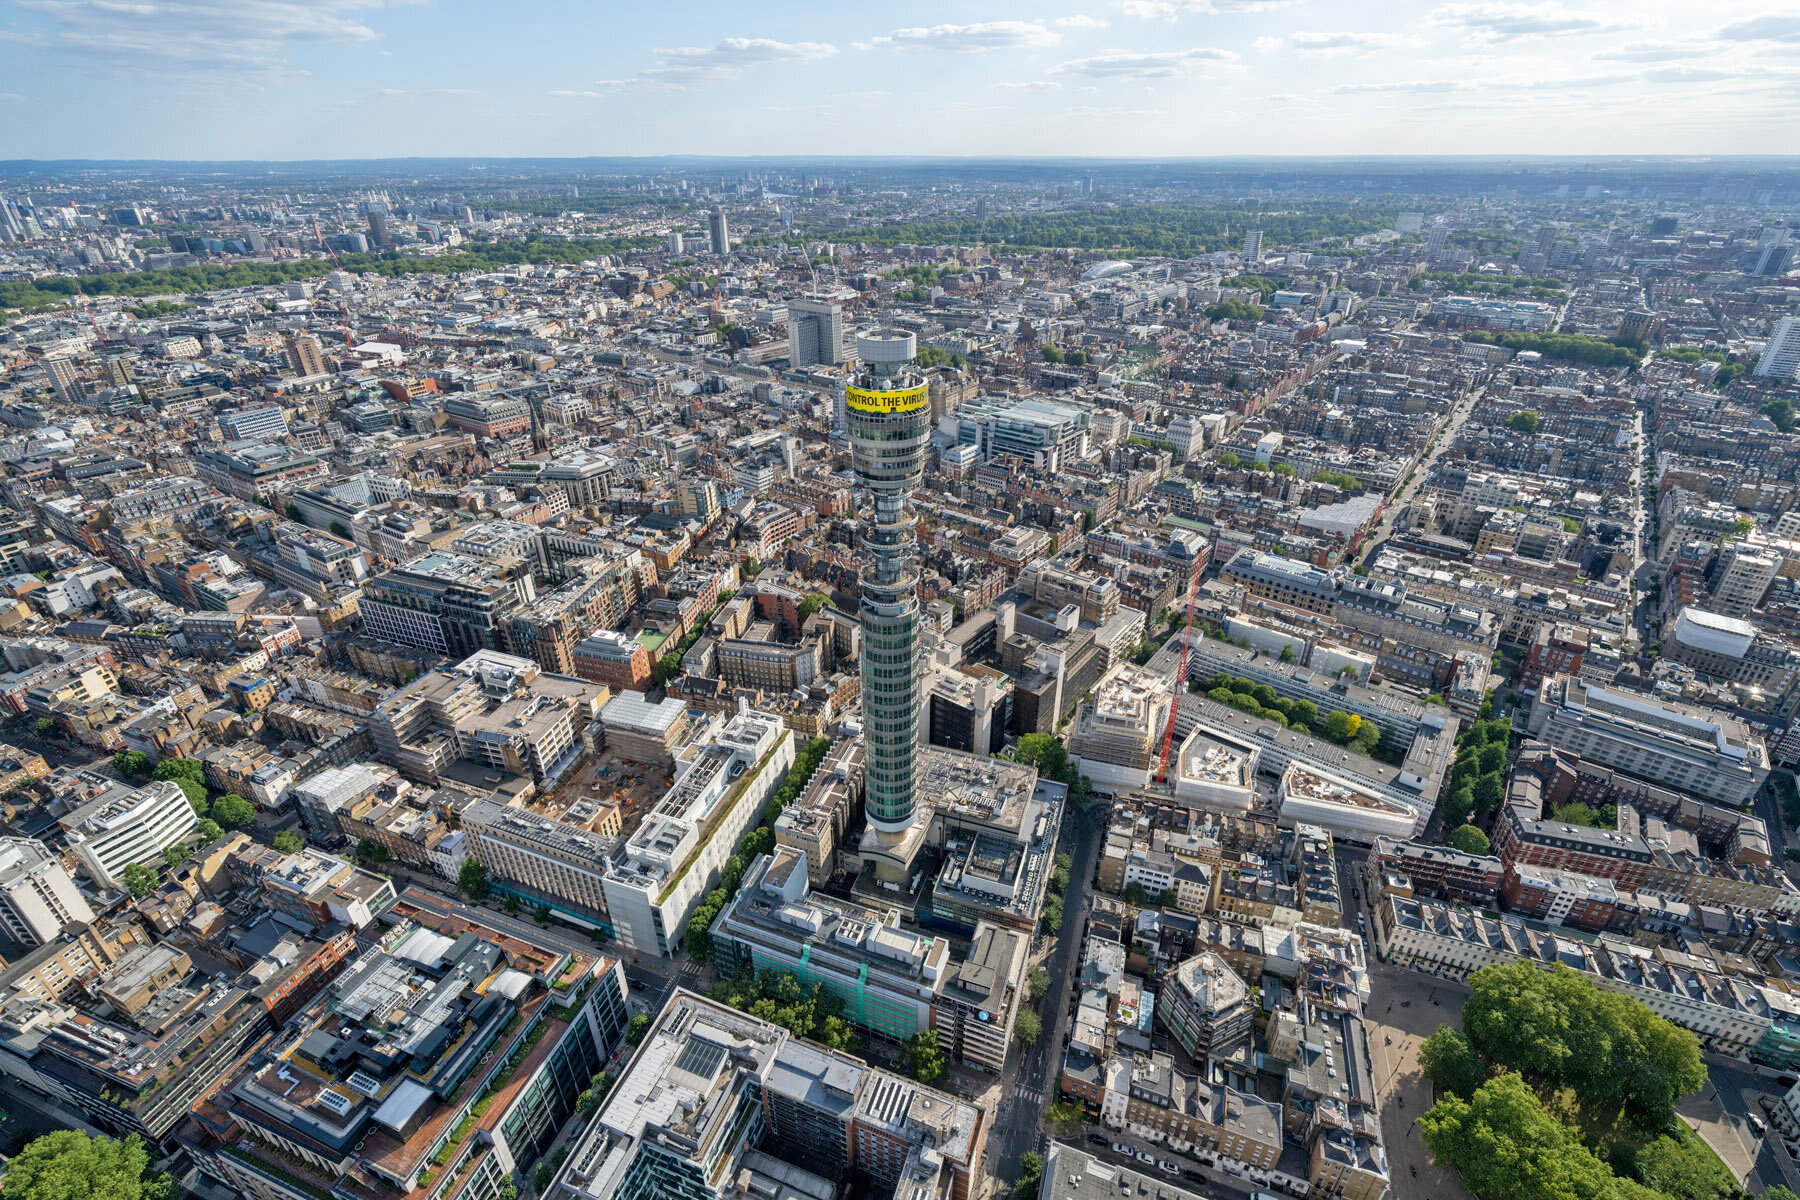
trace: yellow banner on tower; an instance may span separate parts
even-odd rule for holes
[[[928,385],[920,385],[903,389],[891,390],[870,390],[853,387],[846,387],[846,402],[848,407],[859,411],[875,413],[891,413],[910,412],[926,407],[928,403]]]

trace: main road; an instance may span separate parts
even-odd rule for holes
[[[1042,1125],[1044,1111],[1055,1099],[1064,1039],[1069,1020],[1074,974],[1079,965],[1079,950],[1092,900],[1091,881],[1106,819],[1106,806],[1096,803],[1066,816],[1062,842],[1072,859],[1069,888],[1065,895],[1063,927],[1044,966],[1050,975],[1050,989],[1035,1008],[1044,1026],[1037,1044],[1027,1049],[1015,1047],[1009,1059],[988,1150],[988,1175],[1009,1180],[1018,1178],[1020,1157],[1027,1151],[1040,1151],[1044,1137]]]
[[[1385,506],[1382,519],[1368,537],[1362,563],[1369,564],[1386,543],[1398,514],[1428,479],[1437,462],[1455,441],[1456,436],[1485,391],[1484,385],[1471,390],[1456,402],[1445,425],[1436,435],[1431,448],[1409,475],[1410,482],[1403,482]]]

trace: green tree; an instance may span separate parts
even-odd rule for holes
[[[1051,1104],[1045,1113],[1044,1120],[1056,1129],[1059,1135],[1065,1137],[1072,1137],[1078,1134],[1086,1122],[1086,1113],[1079,1102],[1063,1100]]]
[[[946,1063],[938,1042],[936,1029],[925,1029],[905,1041],[902,1046],[899,1062],[901,1071],[917,1081],[929,1085],[934,1084],[945,1075]]]
[[[1029,1002],[1035,1004],[1042,1000],[1050,988],[1051,980],[1049,973],[1045,968],[1040,967],[1033,970],[1028,978],[1027,994]]]
[[[1793,433],[1797,427],[1795,408],[1790,401],[1782,397],[1778,397],[1763,404],[1758,411],[1769,418],[1782,433]]]
[[[1449,837],[1449,844],[1459,851],[1467,854],[1480,856],[1488,854],[1490,847],[1489,838],[1481,829],[1473,825],[1462,824],[1452,830]]]
[[[152,868],[140,863],[129,863],[122,869],[120,878],[134,898],[140,898],[147,895],[158,886],[158,875]]]
[[[490,891],[487,867],[475,858],[466,858],[459,868],[458,881],[458,888],[471,902],[480,903],[486,900]]]
[[[1019,738],[1014,750],[1014,758],[1018,762],[1035,767],[1042,778],[1057,780],[1067,767],[1068,759],[1066,750],[1059,738],[1052,734],[1034,733],[1024,735]]]
[[[161,855],[171,869],[179,866],[191,857],[191,852],[185,843],[177,842],[165,847]]]
[[[814,613],[829,603],[829,597],[819,593],[808,593],[798,607],[799,620],[803,623]]]
[[[1292,663],[1297,659],[1292,642],[1283,645],[1282,649],[1279,656],[1279,661],[1283,663]]]
[[[184,778],[174,781],[176,786],[182,791],[196,815],[204,817],[209,814],[209,805],[207,799],[207,790],[203,785]]]
[[[1217,459],[1218,465],[1228,469],[1233,469],[1239,467],[1242,461],[1239,455],[1233,452],[1227,451],[1220,454]]]
[[[1509,429],[1529,435],[1536,432],[1540,422],[1540,417],[1537,412],[1529,410],[1523,410],[1509,416],[1505,423]]]
[[[1028,1009],[1018,1013],[1016,1018],[1013,1039],[1022,1046],[1029,1047],[1035,1045],[1042,1034],[1042,1025],[1037,1013]]]
[[[547,927],[551,919],[551,910],[546,904],[539,904],[534,912],[534,921],[541,926]]]
[[[1471,785],[1463,784],[1453,790],[1440,804],[1440,812],[1445,830],[1453,830],[1464,825],[1474,810],[1474,798]]]
[[[1421,1137],[1438,1162],[1459,1171],[1467,1190],[1480,1197],[1504,1197],[1514,1200],[1605,1200],[1613,1193],[1611,1170],[1584,1146],[1570,1129],[1544,1109],[1537,1096],[1520,1076],[1505,1072],[1481,1085],[1467,1101],[1452,1092],[1417,1120]]]
[[[1507,754],[1507,749],[1504,745],[1490,744],[1483,747],[1478,756],[1478,763],[1481,773],[1498,773],[1504,770]]]
[[[1319,714],[1316,705],[1310,700],[1301,699],[1290,701],[1286,710],[1286,715],[1292,728],[1309,729],[1319,721]]]
[[[1047,345],[1041,348],[1042,357],[1047,362],[1055,364],[1063,363],[1065,359],[1063,351],[1054,345]]]
[[[1473,798],[1477,811],[1485,813],[1496,811],[1499,807],[1504,795],[1504,786],[1499,774],[1487,773],[1477,778],[1473,786]]]
[[[1674,1200],[1726,1200],[1740,1195],[1734,1179],[1712,1151],[1698,1144],[1692,1133],[1677,1122],[1677,1133],[1660,1137],[1641,1148],[1635,1156],[1633,1167],[1639,1182]]]
[[[212,818],[227,829],[238,829],[252,824],[256,816],[256,809],[249,801],[235,793],[226,793],[213,802],[211,814]]]
[[[163,759],[157,763],[152,773],[152,778],[164,781],[173,781],[188,780],[201,785],[205,783],[204,765],[196,759],[181,757]]]
[[[1015,1200],[1032,1200],[1037,1194],[1044,1166],[1041,1156],[1034,1151],[1026,1151],[1019,1157],[1020,1175],[1014,1183],[1013,1193]]]
[[[203,844],[209,844],[218,840],[223,835],[223,830],[217,822],[211,819],[204,819],[199,822],[197,832]]]
[[[1418,1059],[1421,1069],[1440,1089],[1467,1099],[1486,1081],[1487,1067],[1461,1030],[1453,1027],[1441,1027],[1420,1045]]]
[[[151,1171],[151,1157],[141,1138],[134,1134],[121,1141],[106,1137],[93,1137],[77,1130],[59,1129],[30,1141],[7,1165],[3,1188],[5,1200],[169,1200],[176,1192],[170,1177]]]
[[[1126,885],[1122,892],[1122,898],[1127,902],[1135,906],[1143,906],[1147,901],[1147,895],[1146,890],[1141,882],[1133,882]]]
[[[38,737],[47,738],[54,736],[59,728],[58,723],[51,717],[38,717],[35,723],[35,730]]]
[[[112,763],[115,770],[123,779],[141,779],[150,773],[150,764],[147,756],[141,752],[133,750],[118,751],[113,757]]]
[[[1360,716],[1341,710],[1333,710],[1324,717],[1322,729],[1325,737],[1339,744],[1347,744],[1358,732],[1363,722]]]
[[[627,1039],[632,1046],[640,1043],[647,1032],[652,1020],[646,1013],[636,1013],[631,1017],[626,1034]]]
[[[272,844],[275,849],[287,853],[298,853],[304,849],[305,843],[301,836],[290,830],[283,829],[273,835]]]

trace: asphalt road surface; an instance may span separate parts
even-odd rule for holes
[[[1037,1044],[1024,1052],[1015,1048],[1009,1062],[988,1151],[988,1173],[1009,1180],[1017,1178],[1019,1159],[1026,1151],[1042,1151],[1046,1140],[1042,1127],[1043,1112],[1056,1098],[1056,1086],[1072,997],[1072,976],[1079,963],[1078,951],[1091,905],[1091,883],[1106,818],[1105,806],[1095,804],[1066,818],[1061,844],[1073,859],[1062,930],[1045,966],[1051,976],[1050,989],[1037,1008],[1043,1019],[1044,1031]]]

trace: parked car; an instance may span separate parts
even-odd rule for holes
[[[1100,1146],[1107,1146],[1107,1140],[1102,1136],[1095,1134],[1091,1134],[1087,1135],[1087,1142]]]
[[[1179,1169],[1174,1163],[1164,1160],[1156,1164],[1159,1170],[1172,1175],[1179,1173]]]

